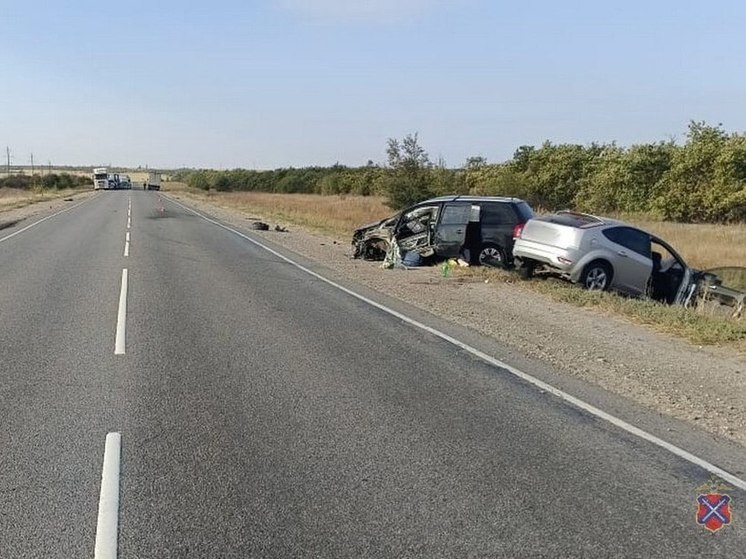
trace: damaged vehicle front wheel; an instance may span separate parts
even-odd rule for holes
[[[383,261],[389,250],[389,242],[382,239],[372,239],[366,241],[362,244],[360,258],[371,261]]]

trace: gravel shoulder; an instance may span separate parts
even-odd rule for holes
[[[547,364],[562,374],[577,378],[633,400],[659,413],[694,424],[708,432],[746,446],[746,362],[735,351],[713,347],[698,347],[686,341],[662,334],[593,309],[581,308],[553,300],[548,296],[508,283],[443,279],[438,268],[419,269],[415,271],[381,269],[377,263],[350,259],[350,240],[324,235],[293,225],[284,224],[291,230],[287,233],[251,231],[291,251],[323,264],[338,278],[358,283],[492,338],[512,351]],[[244,227],[261,216],[221,207],[181,192],[170,194],[228,223]]]

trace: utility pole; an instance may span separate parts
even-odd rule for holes
[[[10,174],[10,166],[11,158],[10,151],[9,147],[6,146],[7,164],[7,175],[9,178]]]
[[[33,177],[34,175],[34,156],[32,152],[31,154],[31,171]]]

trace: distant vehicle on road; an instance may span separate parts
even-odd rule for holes
[[[161,178],[160,173],[154,172],[150,172],[147,179],[144,183],[144,189],[149,190],[160,190]]]
[[[123,174],[124,175],[119,175],[119,182],[120,188],[126,189],[130,189],[132,188],[132,184],[131,179],[129,175]]]
[[[120,183],[119,174],[115,174],[113,173],[108,175],[108,184],[109,184],[108,188],[111,189],[116,189],[120,187]]]
[[[93,168],[93,176],[94,190],[109,189],[109,176],[107,168]]]

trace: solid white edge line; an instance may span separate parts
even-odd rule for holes
[[[69,207],[45,217],[19,230],[4,237],[0,238],[0,243],[1,243],[25,231],[50,219],[71,210],[76,208],[92,199],[92,196],[70,207]]]
[[[118,552],[119,487],[121,452],[121,435],[117,432],[109,432],[106,437],[101,482],[94,555],[94,559],[116,559]]]
[[[687,461],[719,477],[746,492],[746,482],[732,474],[701,458],[604,411],[545,382],[489,355],[445,333],[426,325],[384,305],[357,293],[313,271],[246,235],[198,212],[169,197],[172,202],[215,225],[233,233],[272,254],[315,278],[344,292],[351,296],[372,306],[409,324],[425,331],[450,343],[492,365],[505,370],[527,382],[585,411],[614,425],[619,428],[662,448]]]
[[[115,355],[121,355],[125,354],[126,331],[127,292],[128,288],[128,269],[124,268],[122,272],[122,277],[117,320],[115,344]]]

